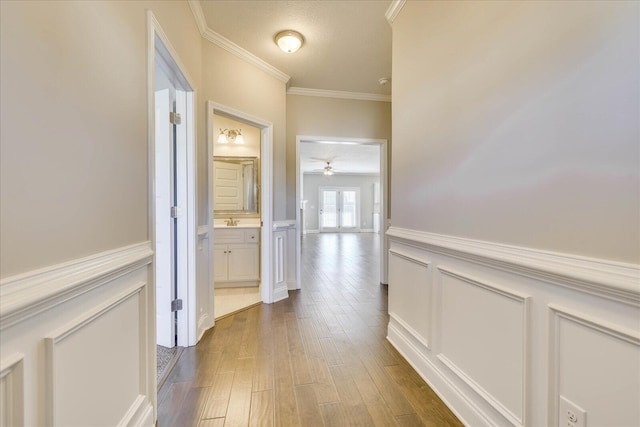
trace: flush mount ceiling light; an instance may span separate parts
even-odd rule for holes
[[[291,30],[285,30],[276,34],[274,39],[276,43],[280,48],[280,49],[286,53],[294,53],[301,47],[304,42],[303,36],[298,32]]]
[[[241,129],[220,129],[220,134],[217,140],[218,143],[223,144],[232,142],[236,144],[244,144],[244,140],[241,133]]]

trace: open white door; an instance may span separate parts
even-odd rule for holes
[[[171,310],[171,302],[173,298],[173,280],[172,263],[168,262],[172,257],[172,219],[170,214],[172,203],[172,179],[171,175],[172,149],[172,139],[170,123],[166,120],[156,120],[155,139],[155,166],[156,196],[155,201],[156,223],[156,249],[154,267],[155,265],[156,289],[156,314],[157,344],[170,348],[175,347],[175,327],[174,316]],[[168,119],[172,103],[169,89],[155,91],[155,117]]]

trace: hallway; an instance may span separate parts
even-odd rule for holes
[[[387,288],[379,284],[378,250],[380,237],[374,233],[350,234],[312,234],[304,236],[302,250],[302,290],[290,292],[289,299],[270,305],[261,305],[220,320],[203,338],[196,347],[187,348],[159,393],[158,426],[197,426],[206,427],[251,425],[308,426],[381,426],[404,425],[457,426],[462,425],[436,395],[385,339],[387,322]]]

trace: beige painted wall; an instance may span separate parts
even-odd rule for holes
[[[0,90],[2,115],[0,169],[0,276],[4,277],[134,243],[148,240],[147,35],[147,8],[153,11],[174,46],[198,90],[201,82],[201,39],[187,3],[182,1],[138,2],[29,1],[25,2],[1,1],[1,86]],[[198,97],[197,118],[198,154],[204,151],[204,103]]]
[[[273,123],[273,177],[274,205],[273,210],[274,220],[286,219],[285,168],[285,119],[286,89],[285,84],[255,67],[210,42],[203,40],[202,45],[203,75],[203,94],[201,99],[203,103],[210,100],[269,122]],[[199,175],[206,185],[206,178]],[[207,187],[199,187],[205,191]]]
[[[391,146],[391,103],[385,102],[351,100],[293,95],[287,95],[287,170],[286,176],[287,200],[287,219],[295,219],[296,155],[296,135],[335,137],[385,139],[389,141],[389,151]]]
[[[637,263],[640,257],[640,113],[639,3],[635,2],[409,2],[405,5],[393,26],[393,148],[392,205],[394,226],[529,247]]]

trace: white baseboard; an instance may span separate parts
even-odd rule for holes
[[[411,339],[418,339],[414,337],[410,338],[410,334],[405,330],[401,330],[401,327],[389,325],[387,339],[409,363],[450,409],[465,426],[491,426],[495,424],[484,417],[480,411],[476,408],[472,401],[465,396],[440,371],[428,358],[424,357],[423,353],[411,343]]]
[[[286,284],[283,286],[281,285],[274,289],[273,297],[273,301],[274,303],[285,299],[289,297],[288,292],[288,290]]]
[[[372,229],[360,229],[360,232],[363,233],[373,233],[374,231],[374,229],[370,228]]]
[[[304,231],[304,234],[318,234],[319,232],[319,230],[315,229],[308,229]]]

